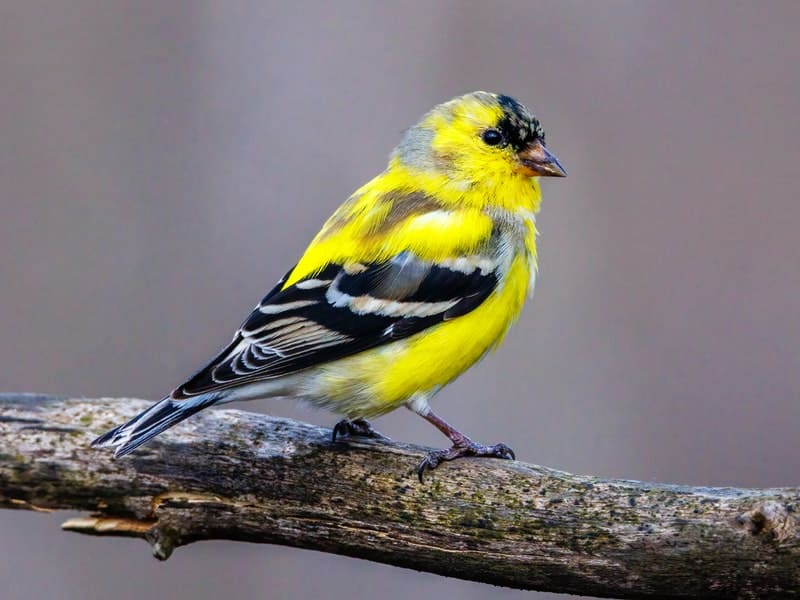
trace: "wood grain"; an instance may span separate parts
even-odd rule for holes
[[[20,394],[0,395],[0,508],[43,510],[84,510],[88,516],[67,520],[64,529],[88,534],[141,537],[151,544],[156,557],[166,560],[175,548],[198,540],[219,539],[281,544],[351,556],[453,577],[525,589],[621,598],[795,598],[800,594],[800,489],[695,488],[578,476],[520,462],[472,458],[443,465],[420,483],[414,469],[427,449],[405,444],[353,440],[330,443],[330,430],[294,421],[232,410],[205,410],[128,457],[113,461],[110,451],[89,448],[90,439],[151,404],[133,399],[82,399]]]

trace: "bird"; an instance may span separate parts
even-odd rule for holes
[[[237,330],[230,342],[205,366],[159,402],[91,442],[94,447],[113,446],[115,458],[126,455],[173,425],[208,407],[233,401],[281,396],[297,396],[345,417],[333,427],[332,438],[359,436],[384,438],[367,420],[404,406],[427,420],[451,440],[452,447],[428,453],[417,468],[419,478],[442,463],[468,456],[516,459],[513,451],[507,444],[483,445],[475,442],[433,412],[429,402],[437,392],[500,345],[534,287],[537,269],[536,217],[541,201],[539,177],[566,177],[566,171],[546,146],[544,130],[534,113],[508,95],[477,91],[458,96],[433,108],[403,134],[384,171],[358,189],[330,216],[297,262],[259,302]]]

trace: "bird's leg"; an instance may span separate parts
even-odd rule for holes
[[[489,446],[476,443],[433,413],[426,400],[416,397],[409,402],[408,407],[435,426],[453,442],[453,446],[449,449],[433,451],[422,460],[417,469],[418,477],[422,483],[425,471],[434,469],[443,462],[450,461],[460,458],[472,456],[500,458],[514,460],[515,455],[512,449],[505,444],[501,443]]]
[[[390,439],[374,429],[368,421],[362,418],[352,420],[348,419],[344,419],[340,421],[333,427],[332,434],[332,442],[336,442],[337,437],[363,437],[377,439],[385,441],[390,441]]]

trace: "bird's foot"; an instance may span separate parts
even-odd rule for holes
[[[359,418],[354,420],[346,419],[341,420],[333,427],[332,434],[332,442],[336,442],[337,438],[342,437],[362,437],[376,439],[384,441],[390,441],[390,439],[372,427],[372,426],[367,420]]]
[[[433,451],[422,460],[417,469],[417,472],[420,482],[422,482],[425,471],[434,469],[443,462],[450,461],[465,457],[487,457],[511,460],[515,460],[515,455],[512,449],[505,444],[501,443],[489,446],[475,443],[470,440],[465,438],[463,442],[456,444],[449,449]]]

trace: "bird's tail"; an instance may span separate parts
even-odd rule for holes
[[[91,445],[97,447],[115,447],[114,457],[119,457],[129,454],[134,450],[168,428],[216,402],[219,398],[219,394],[205,394],[193,398],[178,400],[167,397],[142,412],[126,423],[115,428],[96,438]]]

